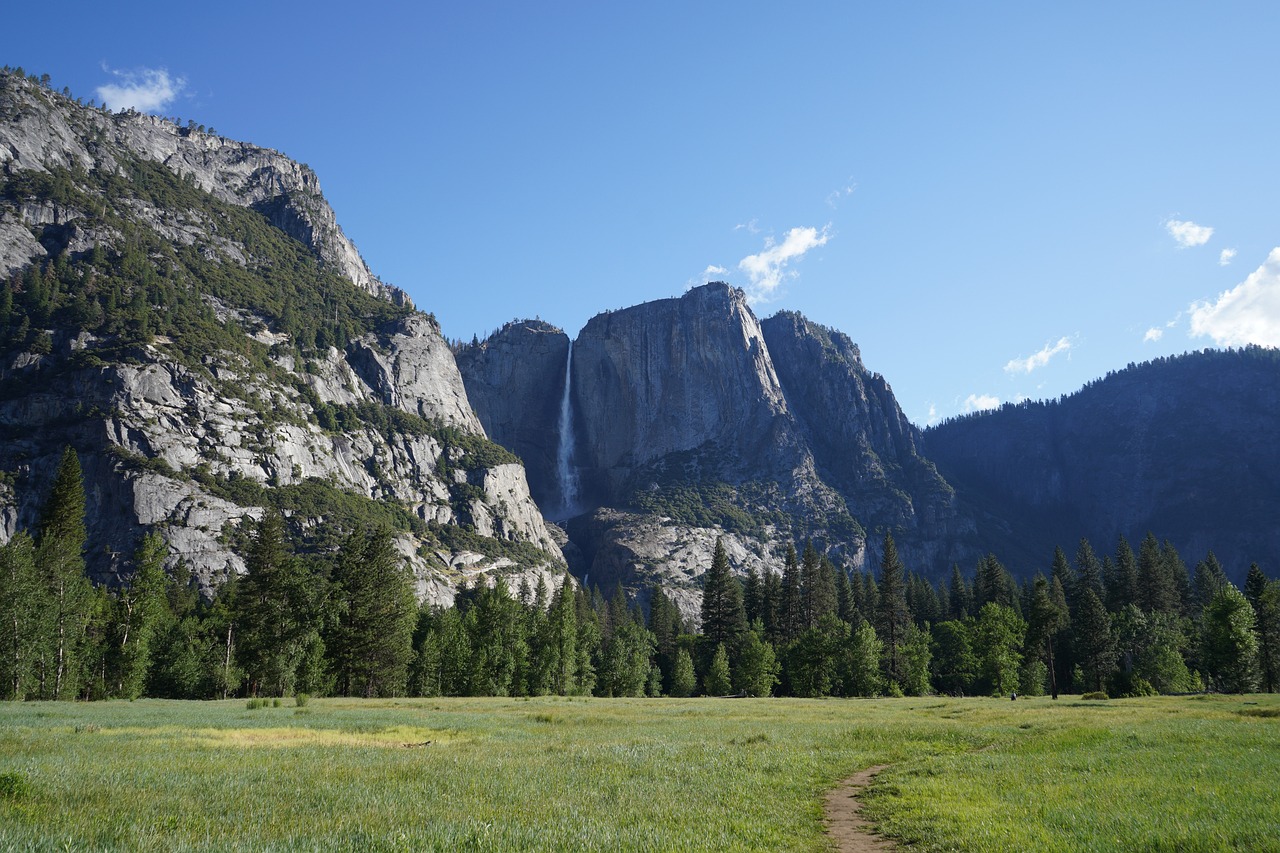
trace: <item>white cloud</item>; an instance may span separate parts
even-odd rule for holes
[[[1167,231],[1175,240],[1181,249],[1203,245],[1212,237],[1214,231],[1212,227],[1199,225],[1191,221],[1185,221],[1169,219],[1164,224]]]
[[[171,78],[167,69],[142,69],[126,72],[104,68],[116,78],[116,82],[98,86],[95,92],[109,110],[118,111],[132,108],[142,112],[153,113],[165,108],[183,91],[186,82],[184,78]]]
[[[981,394],[970,394],[964,401],[965,412],[972,412],[992,409],[997,408],[1000,404],[999,398],[993,395]]]
[[[727,274],[728,270],[721,266],[712,264],[707,266],[703,272],[703,277],[720,276]]]
[[[766,239],[765,248],[762,252],[748,256],[739,262],[738,268],[746,273],[750,281],[748,295],[751,302],[766,301],[781,284],[784,278],[794,277],[795,273],[786,271],[787,265],[812,249],[826,244],[830,238],[829,225],[820,230],[812,227],[796,227],[789,230],[781,243],[776,243],[772,237]]]
[[[744,230],[753,235],[760,233],[760,229],[757,224],[759,219],[753,218],[748,222],[735,225],[733,231]]]
[[[1030,356],[1011,360],[1004,366],[1004,371],[1008,373],[1030,373],[1036,369],[1047,365],[1052,357],[1062,352],[1069,352],[1072,346],[1070,339],[1062,336],[1056,343],[1046,344],[1044,348]]]
[[[1160,340],[1164,333],[1164,329],[1153,327],[1147,330],[1142,341],[1145,343],[1150,342],[1155,342]]]
[[[857,187],[856,183],[850,182],[850,183],[831,192],[826,199],[826,204],[833,209],[837,207],[839,202],[843,199],[853,194]]]
[[[1220,346],[1237,346],[1251,343],[1271,347],[1280,346],[1280,247],[1273,249],[1264,263],[1236,287],[1220,294],[1215,302],[1194,302],[1190,308],[1190,330],[1193,337],[1209,336]]]
[[[1220,253],[1218,264],[1221,266],[1225,266],[1230,264],[1237,254],[1237,250],[1234,248],[1225,248]]]
[[[931,426],[937,423],[940,419],[935,403],[930,402],[925,422],[927,426]]]

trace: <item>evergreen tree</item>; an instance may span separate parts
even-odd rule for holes
[[[731,574],[722,539],[718,537],[710,569],[703,575],[703,596],[701,610],[703,638],[709,649],[713,649],[720,645],[733,648],[746,628],[746,620],[740,583]]]
[[[1180,611],[1179,598],[1171,568],[1164,558],[1159,544],[1152,533],[1148,532],[1140,545],[1138,561],[1138,605],[1148,613],[1175,613]]]
[[[235,618],[239,636],[239,659],[249,680],[251,695],[286,695],[292,692],[302,666],[312,648],[322,597],[316,580],[292,553],[285,542],[284,525],[278,513],[269,510],[257,524],[246,559],[247,572],[240,580],[235,601]]]
[[[781,580],[781,595],[779,601],[778,615],[779,635],[783,642],[789,642],[799,635],[804,626],[804,611],[802,575],[794,545],[789,543],[784,558],[784,568]]]
[[[1051,566],[1050,578],[1058,581],[1064,593],[1069,599],[1074,600],[1076,596],[1075,589],[1079,580],[1074,570],[1069,563],[1063,549],[1059,546],[1055,546],[1054,556]],[[1028,614],[1028,621],[1030,621],[1030,609],[1028,608],[1023,611]]]
[[[830,695],[840,675],[843,651],[848,646],[850,626],[829,613],[821,619],[818,624],[803,631],[786,649],[787,677],[792,695],[814,698]]]
[[[952,619],[963,619],[973,614],[973,592],[963,575],[958,564],[953,564],[950,586],[950,615]]]
[[[816,626],[823,615],[833,615],[837,610],[836,593],[830,563],[820,556],[810,540],[806,545],[801,558],[801,575],[803,628]]]
[[[749,624],[763,619],[763,599],[764,591],[763,582],[753,566],[749,566],[743,586],[743,602],[745,615]]]
[[[1131,603],[1140,604],[1138,588],[1138,571],[1137,562],[1130,545],[1125,536],[1120,536],[1117,543],[1116,557],[1106,578],[1107,588],[1107,609],[1114,612]]]
[[[1196,567],[1193,585],[1193,615],[1199,617],[1218,590],[1229,583],[1225,572],[1213,552],[1209,551],[1205,559],[1199,562]],[[1248,597],[1249,581],[1254,576],[1251,569],[1250,577],[1246,581],[1246,597]],[[1258,576],[1262,577],[1259,569]],[[1253,568],[1257,568],[1255,563]]]
[[[325,643],[339,692],[343,695],[356,695],[368,697],[402,695],[406,688],[409,666],[413,653],[412,640],[417,614],[412,576],[405,561],[394,549],[391,532],[386,526],[369,529],[357,529],[350,534],[334,568],[330,593],[335,615]]]
[[[553,596],[546,624],[546,637],[539,643],[545,656],[538,666],[548,674],[544,677],[552,693],[562,695],[577,692],[580,683],[578,676],[578,633],[575,584],[567,571]]]
[[[1077,656],[1088,686],[1095,691],[1102,691],[1106,680],[1114,669],[1116,658],[1116,649],[1111,629],[1111,618],[1097,595],[1090,590],[1084,591],[1079,612],[1074,621],[1076,628]]]
[[[1032,601],[1028,613],[1027,642],[1028,658],[1044,660],[1047,670],[1052,698],[1058,699],[1055,652],[1055,636],[1067,626],[1069,617],[1059,577],[1055,575],[1053,590],[1043,577],[1036,579]],[[1058,553],[1065,564],[1065,557],[1059,548]]]
[[[84,524],[85,504],[82,475],[78,457],[72,448],[67,447],[62,456],[51,492],[42,512],[36,560],[44,581],[50,608],[49,642],[40,646],[49,648],[48,659],[43,662],[41,678],[41,696],[54,699],[73,698],[77,693],[80,666],[77,655],[85,639],[85,630],[92,615],[93,590],[85,575],[83,552],[86,536]]]
[[[1075,566],[1077,582],[1075,590],[1064,587],[1070,605],[1073,610],[1078,607],[1084,590],[1090,589],[1101,599],[1105,597],[1105,588],[1103,567],[1099,562],[1087,538],[1081,538],[1075,557]]]
[[[884,660],[883,669],[887,681],[901,686],[905,676],[905,669],[901,654],[901,646],[905,638],[906,625],[912,620],[905,598],[904,566],[898,556],[897,549],[891,534],[886,533],[881,564],[881,575],[878,587],[878,604],[875,622],[878,636],[884,644]]]

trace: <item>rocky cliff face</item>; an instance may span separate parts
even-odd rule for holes
[[[557,475],[560,434],[559,424],[570,339],[561,329],[539,321],[510,323],[479,345],[464,347],[457,353],[457,362],[465,384],[467,394],[489,437],[518,455],[525,464],[531,492],[539,506],[555,518],[562,501]]]
[[[127,579],[133,548],[145,530],[158,529],[207,590],[244,568],[235,549],[241,523],[273,505],[287,516],[299,542],[321,551],[352,526],[386,522],[418,575],[420,595],[447,602],[457,585],[480,573],[499,571],[534,576],[557,572],[562,556],[530,495],[520,462],[487,440],[470,404],[451,352],[433,318],[414,311],[402,293],[376,280],[338,227],[312,172],[279,154],[140,115],[113,115],[85,108],[14,74],[0,74],[0,309],[0,536],[32,526],[64,445],[77,449],[85,475],[90,573],[110,584]]]
[[[843,496],[855,517],[869,530],[891,530],[916,567],[943,567],[972,558],[977,548],[975,524],[958,509],[955,491],[920,452],[920,431],[906,419],[884,377],[865,369],[857,346],[845,334],[816,324],[796,313],[782,312],[763,321],[762,331],[789,405],[800,423],[804,440],[813,452],[819,476]],[[880,545],[873,536],[871,546]]]
[[[1280,535],[1274,522],[1280,510],[1280,446],[1270,439],[1280,418],[1280,350],[1250,348],[1238,351],[1206,351],[1129,367],[1056,402],[1010,405],[994,412],[961,418],[929,430],[923,437],[927,453],[977,512],[983,542],[1019,571],[1047,570],[1056,544],[1071,552],[1082,535],[1101,553],[1113,551],[1121,534],[1135,544],[1149,532],[1172,543],[1192,566],[1212,549],[1234,580],[1242,581],[1252,561],[1273,572],[1280,553]]]
[[[47,172],[53,167],[81,173],[102,170],[124,173],[123,154],[158,163],[223,202],[258,210],[275,226],[311,249],[315,256],[363,290],[408,305],[408,294],[380,282],[370,271],[357,250],[338,225],[335,214],[322,196],[318,179],[311,169],[274,151],[134,112],[113,113],[82,107],[21,77],[9,73],[0,89],[0,169],[10,175],[23,171]],[[74,242],[72,252],[92,246],[99,236],[76,225],[89,211],[39,202],[18,206],[0,221],[0,273],[7,273],[68,247],[67,238]],[[137,214],[172,237],[181,238],[165,210],[139,209]],[[27,228],[48,232],[31,241]]]
[[[867,371],[850,339],[791,314],[758,322],[740,291],[720,282],[693,289],[681,297],[602,314],[590,320],[573,344],[572,395],[576,443],[573,460],[586,497],[581,513],[567,523],[579,575],[606,589],[618,582],[642,600],[652,584],[662,585],[690,615],[697,612],[699,582],[717,539],[723,536],[734,568],[780,571],[784,546],[812,539],[850,568],[862,569],[875,558],[883,530],[892,530],[912,570],[933,574],[950,570],[950,560],[974,557],[973,524],[958,510],[953,491],[917,449],[919,434],[905,419],[884,379]],[[481,420],[505,446],[549,459],[559,434],[554,409],[567,339],[556,336],[550,348],[531,327],[516,324],[460,354],[459,362]],[[543,500],[558,501],[553,477],[548,477]]]

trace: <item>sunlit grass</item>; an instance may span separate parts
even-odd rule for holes
[[[0,705],[0,777],[19,779],[14,796],[0,796],[0,848],[435,850],[825,850],[820,798],[836,781],[870,764],[893,764],[874,785],[871,810],[887,829],[928,849],[1276,849],[1280,718],[1266,715],[1274,699],[1159,699],[1116,702],[957,700],[594,700],[547,697],[542,699],[314,700],[307,706],[247,710],[243,701]]]

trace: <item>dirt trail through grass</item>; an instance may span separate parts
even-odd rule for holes
[[[836,844],[836,849],[842,853],[870,853],[874,851],[890,851],[896,849],[889,841],[873,833],[868,822],[860,816],[862,805],[856,796],[876,775],[888,765],[878,765],[866,769],[843,781],[826,796],[824,808],[828,834]]]

